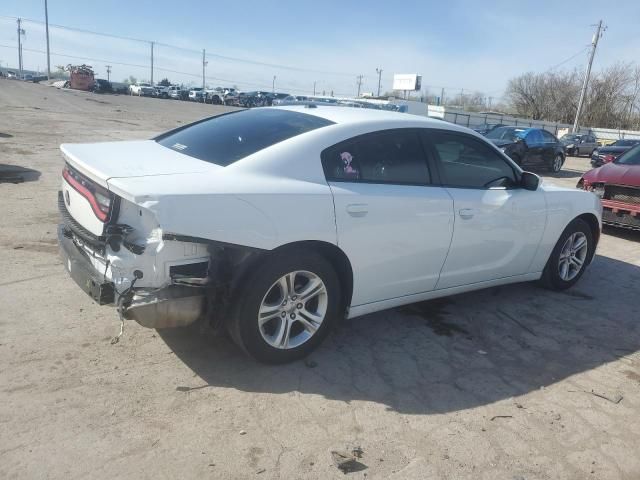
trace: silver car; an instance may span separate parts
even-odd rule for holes
[[[599,147],[598,143],[594,135],[590,134],[564,134],[560,140],[560,142],[565,146],[566,154],[574,156],[586,155],[591,156],[594,151]]]

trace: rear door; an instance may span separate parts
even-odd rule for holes
[[[545,228],[546,218],[546,203],[543,191],[530,191],[519,188],[517,172],[509,162],[484,142],[468,134],[431,129],[427,134],[426,141],[432,148],[441,181],[453,199],[455,222],[452,243],[437,285],[437,289],[449,288],[530,273],[530,267]]]
[[[323,151],[322,160],[326,177],[333,193],[339,246],[349,257],[354,272],[353,306],[429,291],[434,289],[450,245],[453,229],[453,202],[446,190],[434,184],[418,131],[414,129],[393,129],[362,135],[340,143]]]

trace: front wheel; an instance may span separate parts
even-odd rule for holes
[[[545,267],[541,280],[544,286],[554,290],[564,290],[574,285],[583,274],[592,256],[595,246],[592,232],[588,224],[580,219],[575,219],[564,230],[552,252]]]
[[[233,296],[233,308],[227,324],[233,340],[252,357],[259,361],[267,363],[283,363],[302,358],[312,352],[324,339],[339,316],[342,302],[338,277],[329,262],[314,251],[301,251],[278,252],[265,260],[256,273],[242,282]]]
[[[564,160],[561,154],[556,154],[553,161],[551,165],[551,170],[555,173],[557,173],[561,171],[564,161]]]

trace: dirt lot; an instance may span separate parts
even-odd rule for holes
[[[119,325],[113,308],[96,306],[70,279],[58,259],[56,242],[57,192],[62,162],[57,146],[61,143],[144,138],[171,127],[220,111],[222,107],[124,96],[100,96],[11,81],[0,81],[0,163],[33,169],[29,183],[1,184],[0,279],[0,478],[343,478],[332,461],[331,450],[360,452],[360,471],[348,474],[349,478],[588,479],[640,479],[640,303],[640,235],[606,229],[594,262],[577,287],[561,295],[527,284],[504,287],[383,312],[345,322],[308,361],[275,368],[248,361],[227,339],[203,335],[193,329],[156,332],[129,322],[121,343],[109,344]],[[570,159],[560,176],[548,180],[573,187],[589,159]]]

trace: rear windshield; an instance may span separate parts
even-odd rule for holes
[[[333,122],[315,116],[302,113],[275,109],[259,109],[244,110],[218,116],[196,123],[160,136],[155,139],[159,144],[195,158],[222,166],[226,166],[265,148],[298,135],[332,124]]]

